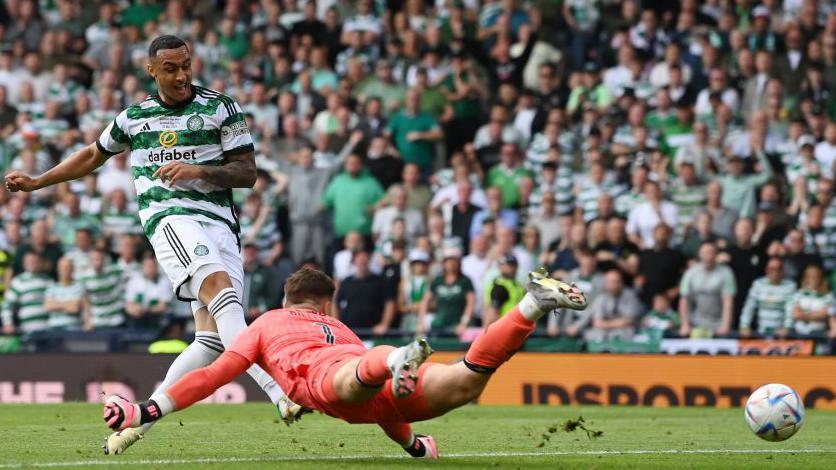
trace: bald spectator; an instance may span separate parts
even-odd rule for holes
[[[375,211],[372,223],[372,234],[376,240],[385,240],[392,237],[393,224],[396,219],[402,219],[405,224],[405,234],[408,242],[413,242],[419,236],[426,232],[426,227],[422,213],[407,206],[407,196],[406,191],[401,185],[396,185],[389,189],[389,195],[390,205],[379,208]]]
[[[604,276],[604,283],[602,291],[596,295],[594,300],[588,307],[592,317],[591,328],[584,332],[585,339],[589,341],[610,341],[615,339],[628,340],[634,335],[637,322],[642,312],[642,305],[634,290],[624,286],[623,274],[615,268],[606,272]]]

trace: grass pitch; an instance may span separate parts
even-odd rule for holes
[[[415,425],[416,432],[434,434],[443,458],[438,462],[411,460],[374,425],[350,425],[324,416],[309,415],[300,423],[289,428],[278,422],[275,410],[266,404],[228,405],[202,405],[167,417],[123,456],[103,456],[101,446],[107,431],[101,419],[101,406],[78,403],[57,405],[0,405],[0,469],[11,468],[184,468],[273,468],[280,466],[291,468],[458,468],[723,468],[766,467],[773,468],[836,468],[836,412],[808,411],[803,429],[789,441],[778,443],[763,442],[748,431],[740,409],[724,410],[695,408],[661,409],[630,407],[492,407],[468,406],[435,420]],[[586,429],[603,433],[597,438],[579,428],[571,433],[562,428],[567,420],[583,416]]]

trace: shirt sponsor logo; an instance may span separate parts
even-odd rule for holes
[[[159,136],[159,142],[163,147],[168,148],[173,147],[177,142],[177,133],[174,131],[163,131]]]
[[[238,121],[229,126],[222,126],[221,133],[223,138],[232,138],[244,135],[249,134],[249,130],[247,125],[245,121]]]
[[[170,150],[161,150],[157,151],[150,151],[148,157],[149,161],[153,163],[184,160],[194,160],[196,157],[196,150],[194,149],[182,152],[176,149]]]

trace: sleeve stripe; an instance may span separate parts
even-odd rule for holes
[[[255,151],[254,146],[255,145],[251,144],[246,144],[223,152],[225,156],[230,156],[242,154]]]
[[[95,143],[99,151],[109,157],[121,153],[121,151],[116,151],[116,152],[106,149],[101,143],[99,139],[97,139]]]

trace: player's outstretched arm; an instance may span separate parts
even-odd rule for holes
[[[91,173],[103,164],[110,156],[101,152],[95,142],[75,152],[50,170],[37,177],[31,177],[19,171],[13,171],[5,176],[6,187],[12,192],[19,191],[30,192],[45,187],[80,178]]]
[[[215,361],[209,366],[191,371],[170,387],[165,393],[152,396],[148,401],[136,404],[116,395],[109,397],[105,404],[104,411],[104,420],[110,428],[117,431],[155,421],[176,410],[182,410],[207,397],[220,387],[231,381],[246,371],[253,363],[234,351],[226,351]]]
[[[234,154],[226,154],[227,162],[220,166],[196,165],[179,162],[166,165],[157,170],[154,177],[173,185],[178,181],[198,179],[203,180],[223,188],[251,188],[255,183],[257,175],[254,152],[249,151],[244,153]]]

